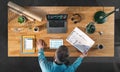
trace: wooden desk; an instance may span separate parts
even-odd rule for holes
[[[55,50],[50,50],[49,48],[49,39],[54,38],[60,38],[64,39],[64,45],[68,46],[70,52],[70,56],[72,57],[76,57],[80,55],[80,52],[66,41],[67,36],[68,36],[73,29],[77,26],[78,27],[85,32],[85,28],[88,23],[92,21],[93,21],[93,17],[96,11],[103,10],[103,8],[106,13],[112,12],[110,11],[114,10],[114,7],[88,7],[70,6],[71,7],[65,6],[66,7],[61,6],[55,7],[57,6],[45,7],[41,6],[43,7],[27,7],[25,8],[43,17],[43,21],[41,22],[36,21],[32,22],[28,21],[23,25],[20,25],[17,21],[18,15],[8,10],[8,56],[11,57],[36,57],[38,52],[37,47],[35,54],[21,54],[20,51],[20,39],[22,35],[35,35],[37,40],[39,39],[43,39],[47,44],[48,47],[46,48],[45,49],[45,55],[48,57],[54,56],[54,54]],[[96,57],[103,56],[114,56],[114,14],[113,14],[109,16],[107,20],[108,21],[103,24],[96,24],[96,30],[94,34],[88,34],[86,33],[88,36],[92,38],[95,42],[94,46],[89,50],[88,56],[98,56]],[[61,13],[59,14],[66,13],[68,14],[68,31],[67,33],[59,34],[48,34],[47,31],[46,26],[46,22],[47,22],[45,18],[46,14],[58,14]],[[79,13],[82,17],[82,18],[81,22],[77,24],[73,24],[73,23],[70,18],[71,18],[72,14],[74,14],[75,13]],[[40,27],[40,31],[35,33],[31,30],[29,30],[29,27],[35,27],[33,26],[38,26]],[[104,45],[104,49],[100,50],[96,49],[96,44],[100,44],[99,43]],[[16,28],[20,28],[23,29],[19,32],[14,32],[15,27]],[[102,31],[103,33],[103,35],[101,36],[99,35],[98,31]]]

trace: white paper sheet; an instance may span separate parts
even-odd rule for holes
[[[50,39],[50,49],[55,49],[59,48],[59,46],[63,45],[63,39]]]
[[[32,50],[33,46],[33,39],[31,38],[25,38],[25,42],[24,43],[26,51],[27,50]]]
[[[82,31],[77,27],[76,27],[67,38],[66,40],[72,45],[77,48],[77,49],[83,53],[86,53],[92,46],[95,42]]]

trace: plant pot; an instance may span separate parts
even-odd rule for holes
[[[96,29],[94,23],[95,22],[90,22],[86,27],[86,31],[87,33],[92,34],[94,33]]]
[[[18,18],[18,22],[21,24],[25,23],[26,22],[26,18],[23,16],[19,16]]]

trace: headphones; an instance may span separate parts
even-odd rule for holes
[[[81,17],[80,14],[76,13],[72,15],[71,19],[74,23],[75,24],[80,22],[81,21]]]

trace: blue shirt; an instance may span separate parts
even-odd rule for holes
[[[68,66],[64,65],[66,64],[59,65],[54,62],[48,61],[47,60],[44,55],[44,53],[43,49],[40,49],[38,53],[38,58],[39,64],[41,68],[42,72],[75,72],[75,71],[77,68],[81,63],[83,58],[78,57],[80,58],[77,58],[77,59],[74,63]]]

